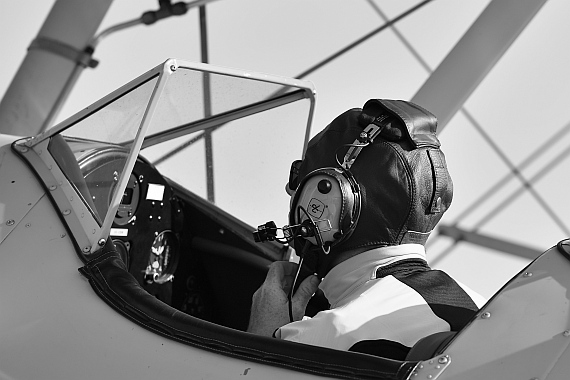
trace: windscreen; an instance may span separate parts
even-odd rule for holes
[[[69,128],[63,129],[61,133],[83,176],[74,174],[67,155],[53,153],[63,144],[51,144],[52,153],[62,170],[83,196],[99,223],[106,215],[127,161],[132,154],[133,142],[145,115],[151,115],[140,154],[156,165],[162,174],[249,224],[258,225],[271,219],[286,224],[289,198],[284,189],[291,162],[302,157],[314,104],[313,92],[304,82],[241,72],[230,69],[211,69],[207,64],[191,68],[174,62],[163,81],[159,81],[159,74],[136,81],[94,106],[93,110],[74,120]]]
[[[305,95],[295,96],[296,92],[306,92],[296,87],[236,76],[179,69],[168,82],[157,108],[158,117],[153,119],[149,134],[153,135],[174,128],[182,129],[172,138],[142,150],[141,154],[155,164],[161,173],[186,188],[254,227],[271,219],[286,224],[290,197],[285,193],[284,186],[287,181],[291,162],[302,156],[313,101]]]
[[[73,125],[51,139],[49,148],[54,158],[68,179],[77,189],[93,213],[97,221],[101,225],[110,205],[113,193],[120,177],[125,168],[129,154],[128,147],[120,146],[121,142],[131,142],[135,137],[140,126],[158,79],[158,75],[143,82],[131,89],[117,96],[77,121]],[[61,135],[67,144],[61,144]],[[81,171],[81,176],[76,173],[77,167]]]

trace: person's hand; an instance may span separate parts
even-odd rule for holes
[[[258,290],[254,294],[252,300],[252,306],[249,324],[247,331],[260,335],[267,336],[272,336],[275,330],[284,325],[291,322],[289,318],[288,294],[293,284],[294,278],[298,265],[291,262],[279,261],[271,264],[265,280]],[[319,282],[317,276],[311,275],[304,279],[293,296],[292,299],[292,309],[293,317],[295,321],[302,319],[307,305],[310,299],[317,290]]]

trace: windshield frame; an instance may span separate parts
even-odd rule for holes
[[[184,135],[218,126],[230,121],[304,99],[309,99],[310,104],[302,150],[304,155],[309,138],[316,100],[316,93],[313,86],[310,82],[289,78],[256,73],[198,63],[194,63],[169,59],[52,128],[33,137],[17,141],[13,148],[30,163],[44,184],[60,211],[66,216],[65,220],[80,250],[86,257],[98,251],[108,239],[115,216],[141,148],[154,145]],[[134,138],[117,144],[129,149],[128,157],[112,193],[110,205],[104,216],[100,218],[78,187],[57,161],[48,149],[51,140],[82,121],[155,78],[156,80],[150,96]],[[145,136],[150,126],[161,95],[170,78],[179,68],[229,76],[245,79],[272,83],[294,88],[293,91],[275,94],[267,100],[251,104],[223,113],[171,128],[149,136]]]

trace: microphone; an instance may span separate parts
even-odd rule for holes
[[[315,231],[317,227],[314,222],[309,219],[307,219],[300,224],[292,226],[286,225],[278,229],[274,221],[270,221],[262,225],[258,226],[258,228],[252,232],[255,242],[276,241],[285,244],[297,237],[301,237],[306,238],[315,236]],[[277,236],[277,231],[282,229],[284,237],[279,239]]]
[[[254,231],[253,230],[253,235],[255,242],[273,241],[277,239],[277,229],[276,225],[274,221],[270,221],[260,226]]]

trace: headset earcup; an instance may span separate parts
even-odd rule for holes
[[[321,203],[328,213],[326,218],[330,218],[330,224],[333,230],[338,230],[333,234],[323,234],[322,243],[327,246],[333,246],[346,239],[351,234],[355,227],[360,213],[360,191],[358,185],[350,173],[343,170],[332,168],[322,168],[314,171],[305,176],[299,184],[291,204],[291,208],[289,216],[290,225],[296,225],[301,223],[305,218],[299,218],[300,209],[302,213],[311,214],[311,210],[306,210],[311,208],[318,210]],[[340,195],[336,197],[318,196],[323,193],[317,187],[321,185],[324,181],[330,181],[331,185]],[[312,213],[311,218],[314,220],[320,220],[320,210],[319,213]],[[310,239],[315,245],[317,241]]]

